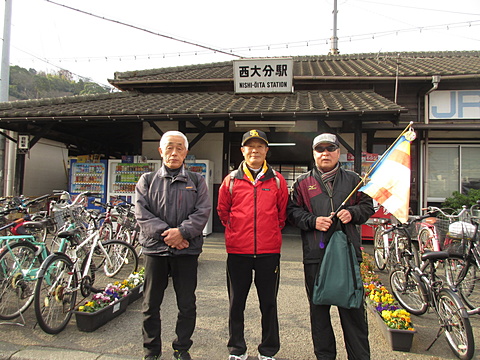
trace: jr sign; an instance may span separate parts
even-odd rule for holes
[[[235,93],[260,93],[285,92],[289,93],[293,92],[293,59],[289,58],[266,58],[262,59],[233,60],[234,71]]]
[[[480,119],[480,90],[447,90],[443,91],[434,91],[429,96],[430,103],[429,116],[430,119]]]

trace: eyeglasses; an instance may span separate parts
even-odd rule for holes
[[[316,152],[321,153],[325,151],[326,149],[329,152],[333,152],[337,150],[339,147],[335,145],[331,145],[327,146],[317,146],[315,149]]]

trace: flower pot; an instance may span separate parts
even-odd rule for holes
[[[92,313],[87,312],[75,311],[74,312],[76,319],[77,326],[80,331],[91,332],[97,329],[119,315],[125,312],[129,303],[128,296],[127,296],[104,308]]]
[[[130,290],[129,294],[126,296],[129,298],[129,302],[128,303],[130,304],[137,300],[143,296],[144,287],[144,283],[140,284],[142,285],[137,286]]]
[[[375,309],[374,307],[369,304],[366,305],[372,313],[375,320],[382,331],[384,336],[389,343],[392,350],[396,351],[400,351],[409,352],[411,348],[413,340],[414,335],[416,332],[416,330],[409,330],[393,329],[388,327],[379,313]]]

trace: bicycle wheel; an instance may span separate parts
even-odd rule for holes
[[[464,259],[456,258],[448,258],[445,266],[447,280],[450,286],[457,288],[463,302],[471,309],[476,308],[480,306],[480,270],[476,262],[466,261]],[[463,279],[461,273],[461,272],[466,265],[468,268]]]
[[[387,260],[387,250],[385,247],[389,245],[389,241],[385,241],[389,236],[388,234],[382,235],[385,230],[385,226],[380,225],[375,228],[374,237],[374,256],[376,265],[379,270],[385,269]]]
[[[110,283],[114,283],[116,281],[122,281],[138,269],[138,256],[134,248],[130,244],[117,240],[112,240],[101,244],[99,244],[94,251],[94,262],[97,266],[97,271],[95,275],[94,285],[96,289],[101,289]]]
[[[457,295],[449,289],[442,289],[438,295],[437,310],[439,316],[440,324],[444,329],[447,342],[454,353],[459,359],[468,360],[472,358],[475,350],[473,331],[468,316],[462,307],[463,307]]]
[[[108,241],[113,239],[113,227],[111,223],[106,223],[104,222],[101,226],[99,230],[100,236],[100,241]]]
[[[422,255],[425,251],[425,250],[434,251],[433,241],[432,240],[434,235],[432,231],[430,229],[426,228],[422,228],[418,234],[419,251]]]
[[[420,280],[418,276],[410,271],[401,270],[397,269],[392,272],[390,276],[390,286],[395,297],[403,308],[404,308],[412,314],[417,315],[422,315],[427,311],[428,305],[425,299],[426,290],[423,284]]]
[[[407,236],[396,233],[395,236],[395,258],[396,264],[394,265],[399,265],[405,267],[410,267],[410,262],[413,258],[413,263],[416,267],[420,267],[420,259],[419,252],[417,248],[413,242],[409,240]]]
[[[36,256],[37,246],[25,241],[11,243],[5,246],[0,255],[0,319],[5,320],[10,320],[16,318],[30,306],[33,300],[36,275],[41,263],[40,259]]]
[[[461,282],[459,286],[459,291],[462,299],[467,306],[471,309],[475,308],[480,307],[480,270],[476,262],[469,263],[467,272],[465,278]]]
[[[65,254],[53,254],[48,257],[42,265],[36,285],[35,290],[35,297],[34,301],[36,318],[40,327],[47,333],[52,334],[58,334],[65,328],[70,320],[74,310],[78,287],[78,280],[72,261]]]
[[[130,231],[124,227],[122,226],[120,230],[118,232],[115,237],[116,240],[123,241],[132,245],[132,236]]]

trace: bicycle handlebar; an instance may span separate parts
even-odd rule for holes
[[[416,216],[404,223],[392,224],[392,227],[384,231],[383,230],[383,234],[387,234],[399,228],[408,228],[411,224],[422,220],[432,216],[432,212],[428,212],[428,213],[421,215]]]
[[[26,202],[23,206],[27,207],[31,205],[41,201],[51,196],[51,194],[46,194],[41,196]]]

